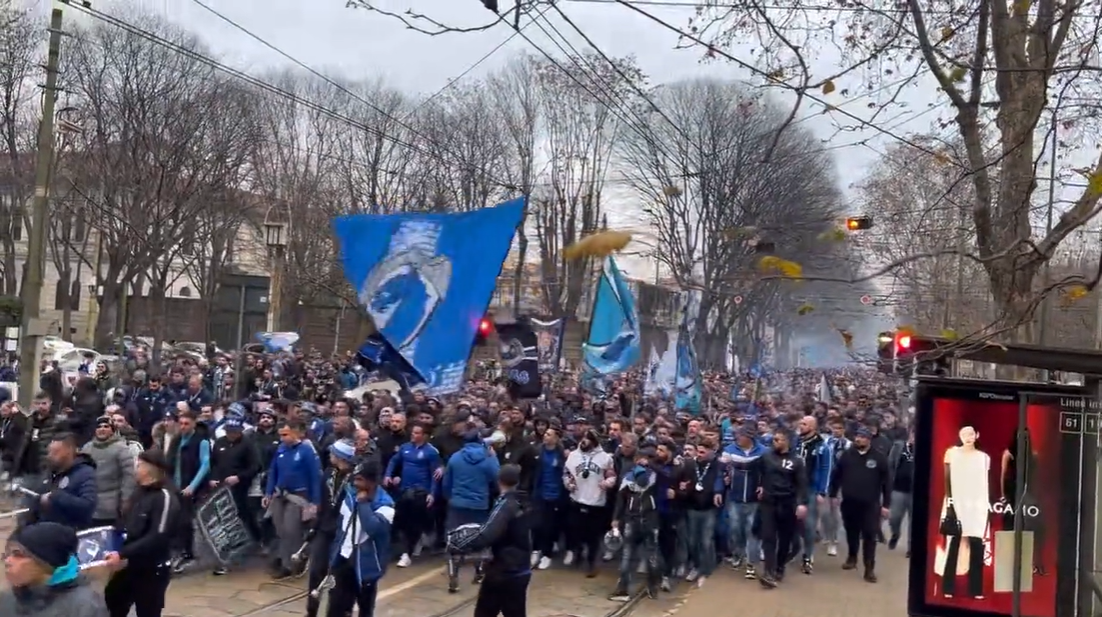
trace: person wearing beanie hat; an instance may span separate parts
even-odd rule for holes
[[[116,431],[110,417],[102,415],[96,422],[93,439],[84,445],[80,451],[94,462],[97,501],[92,523],[92,527],[110,526],[118,523],[124,504],[128,502],[135,486],[134,479],[134,452]]]
[[[358,464],[353,471],[351,485],[346,485],[340,493],[339,518],[337,535],[331,545],[329,564],[335,585],[330,595],[328,615],[350,615],[355,604],[361,615],[374,615],[379,580],[385,575],[391,541],[391,531],[395,514],[395,505],[389,494],[379,486],[381,471],[379,464],[371,459]]]
[[[163,453],[156,449],[143,451],[138,456],[134,474],[137,485],[129,506],[119,527],[125,537],[118,552],[108,553],[106,557],[107,565],[114,571],[104,591],[106,603],[112,617],[127,616],[133,607],[139,615],[159,615],[164,606],[165,596],[171,575],[169,565],[173,536],[181,521],[181,510],[176,488],[171,481],[173,466]]]
[[[102,597],[85,582],[80,573],[77,557],[78,537],[72,528],[57,523],[43,522],[18,528],[9,539],[4,558],[7,581],[11,588],[0,592],[0,615],[13,616],[22,615],[80,617],[110,617]]]
[[[329,464],[322,482],[322,497],[314,525],[307,535],[309,544],[308,553],[307,589],[318,589],[330,572],[330,550],[341,527],[341,505],[352,482],[353,473],[358,463],[354,443],[349,440],[338,440],[329,446]],[[306,617],[317,617],[320,609],[320,599],[311,595],[307,597]]]
[[[515,609],[526,606],[528,588],[531,577],[530,554],[532,548],[528,518],[521,503],[517,490],[521,482],[522,470],[517,464],[505,464],[498,473],[498,486],[500,494],[487,520],[476,534],[465,535],[450,547],[457,553],[468,553],[489,550],[492,556],[485,568],[483,581],[479,589],[474,615],[489,615],[514,614]]]
[[[247,495],[254,479],[261,472],[259,457],[255,447],[249,440],[244,438],[244,418],[233,410],[231,404],[231,409],[218,430],[223,433],[215,440],[210,452],[210,467],[209,484],[212,489],[223,486],[230,492],[238,512],[248,532],[254,540],[259,541],[261,536],[257,513]],[[216,576],[226,573],[224,567],[220,566],[213,571]]]

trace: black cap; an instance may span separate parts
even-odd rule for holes
[[[145,450],[138,454],[138,460],[151,465],[167,473],[173,472],[171,466],[163,454],[159,451],[154,449],[155,450]]]
[[[42,522],[18,528],[12,535],[10,540],[24,548],[32,557],[52,568],[56,569],[67,565],[75,555],[79,545],[79,541],[74,529],[67,526],[51,522]]]
[[[513,464],[506,464],[501,467],[498,474],[498,482],[503,486],[507,488],[514,488],[520,483],[521,469],[519,465]]]
[[[354,476],[360,478],[373,482],[378,482],[381,474],[379,463],[372,459],[366,459],[357,464],[354,470]]]

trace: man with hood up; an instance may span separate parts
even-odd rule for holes
[[[116,431],[110,417],[102,416],[96,420],[93,439],[82,447],[81,453],[89,457],[95,464],[95,479],[97,491],[97,500],[92,523],[94,527],[112,526],[120,521],[125,504],[129,502],[135,486],[134,474],[135,462],[133,451]]]
[[[616,495],[611,534],[623,537],[623,549],[617,586],[610,599],[614,601],[627,601],[630,597],[631,574],[634,570],[636,558],[645,565],[647,577],[646,584],[647,595],[652,598],[657,597],[661,574],[658,564],[658,543],[659,521],[656,494],[656,473],[652,470],[650,462],[655,456],[651,450],[641,450],[636,454],[634,465],[626,471]]]
[[[28,496],[26,504],[28,510],[21,518],[21,525],[48,522],[59,523],[79,531],[91,527],[97,503],[97,490],[94,460],[78,451],[75,437],[67,433],[60,433],[53,436],[47,451],[47,459],[50,472],[41,484],[31,488],[39,495]]]
[[[448,531],[463,525],[484,524],[488,518],[491,505],[491,494],[496,484],[500,465],[498,459],[482,439],[477,427],[468,420],[464,434],[464,446],[449,459],[442,480],[442,492],[448,504],[445,526]],[[448,562],[449,592],[458,592],[458,572],[460,565],[460,556],[450,556]],[[481,583],[483,564],[480,559],[476,564],[475,584]]]
[[[0,615],[11,616],[62,617],[108,617],[109,613],[103,598],[81,577],[76,554],[79,542],[74,529],[56,523],[44,522],[25,526],[15,531],[9,540],[4,559],[7,581],[12,588],[0,593]]]

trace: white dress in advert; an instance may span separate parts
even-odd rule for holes
[[[945,462],[949,467],[949,480],[955,513],[961,525],[962,537],[985,537],[988,523],[990,493],[989,488],[990,456],[983,451],[957,446],[946,451]]]

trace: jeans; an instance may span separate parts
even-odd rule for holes
[[[889,509],[889,526],[892,538],[899,538],[901,534],[901,528],[904,517],[906,517],[909,525],[911,521],[911,512],[913,505],[913,498],[911,494],[898,491],[893,491],[891,495],[891,501]],[[911,545],[910,534],[908,534],[906,547],[909,552]]]
[[[623,587],[623,590],[628,590],[631,584],[631,576],[637,563],[645,564],[648,585],[656,585],[660,574],[658,559],[658,539],[659,529],[647,529],[638,522],[629,522],[624,526],[623,535],[623,547],[620,564],[620,580],[618,585]]]
[[[742,503],[728,502],[727,507],[728,523],[730,527],[730,548],[733,558],[744,558],[750,564],[757,563],[760,559],[761,550],[760,539],[756,537],[752,530],[754,518],[757,512],[758,503]]]
[[[714,539],[717,509],[699,510],[690,509],[686,513],[686,536],[688,547],[689,561],[701,576],[710,576],[714,570],[716,560]]]
[[[840,504],[828,498],[828,500],[819,511],[821,521],[824,540],[832,544],[837,544],[839,540],[839,534],[841,527],[841,523]]]
[[[817,495],[812,495],[809,499],[807,505],[807,512],[805,517],[802,522],[802,538],[803,542],[802,555],[805,560],[812,559],[816,542],[818,515],[819,508]]]

